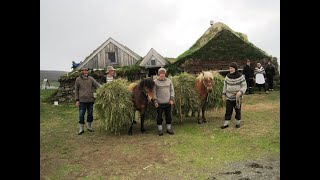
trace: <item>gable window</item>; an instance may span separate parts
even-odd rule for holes
[[[108,52],[108,56],[109,62],[114,63],[112,62],[116,62],[115,56],[115,52]]]
[[[156,65],[156,60],[154,59],[151,60],[151,65]]]

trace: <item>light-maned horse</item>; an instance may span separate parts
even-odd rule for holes
[[[206,107],[208,100],[208,93],[211,93],[213,89],[214,82],[213,81],[213,75],[211,71],[203,71],[197,76],[196,81],[196,89],[199,94],[200,98],[200,105],[198,111],[198,122],[199,124],[206,123],[205,113]],[[200,121],[200,109],[202,113],[202,118]]]
[[[154,94],[153,89],[155,85],[155,83],[152,78],[146,78],[137,83],[132,83],[129,85],[129,89],[132,93],[132,100],[134,108],[137,111],[139,111],[139,117],[141,121],[141,132],[143,133],[145,132],[144,123],[146,109],[148,106],[149,102],[153,101],[154,99]],[[132,135],[132,129],[133,125],[135,122],[135,117],[133,117],[131,125],[128,132],[129,135]]]

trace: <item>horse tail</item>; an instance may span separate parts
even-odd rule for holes
[[[133,89],[139,84],[135,83],[131,83],[130,85],[129,83],[128,89],[129,91],[133,91]]]

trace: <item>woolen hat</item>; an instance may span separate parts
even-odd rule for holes
[[[238,66],[236,62],[233,62],[228,66],[231,67],[235,68],[236,72],[238,70]]]
[[[160,74],[160,71],[164,71],[164,73],[166,73],[166,69],[161,67],[158,71],[158,74]]]

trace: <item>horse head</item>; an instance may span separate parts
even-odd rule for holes
[[[146,94],[147,98],[149,102],[154,100],[155,98],[154,91],[153,91],[155,84],[155,83],[152,78],[146,78],[142,80],[139,84],[141,89],[144,94]]]
[[[212,92],[213,88],[213,75],[211,71],[203,71],[202,74],[202,82],[207,92]]]

